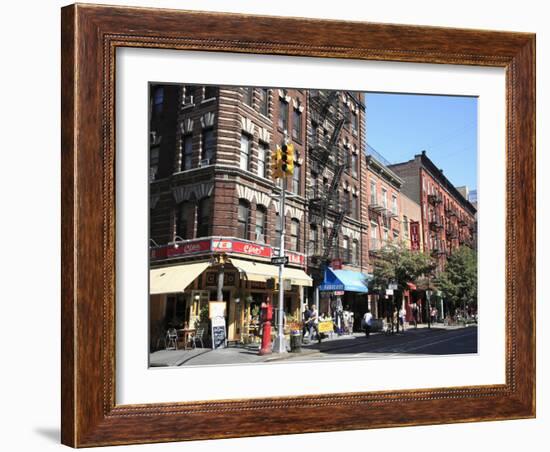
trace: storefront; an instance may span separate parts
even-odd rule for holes
[[[347,323],[347,319],[351,318],[352,327],[353,331],[360,331],[361,327],[361,320],[368,307],[368,289],[367,284],[371,277],[363,273],[350,270],[335,270],[329,267],[325,271],[324,279],[319,288],[320,295],[319,300],[319,310],[321,314],[326,313],[332,316],[338,329],[341,329],[343,324]]]
[[[169,327],[198,329],[203,328],[208,335],[208,302],[217,300],[220,281],[224,281],[221,290],[223,301],[227,302],[226,315],[227,338],[229,342],[248,342],[257,339],[261,304],[269,298],[276,309],[278,302],[278,285],[279,267],[270,263],[272,249],[267,246],[232,239],[214,238],[184,244],[178,248],[171,247],[166,250],[155,249],[154,267],[150,270],[150,324],[152,348],[160,335],[164,334]],[[312,279],[300,268],[304,262],[303,256],[295,253],[290,260],[294,266],[285,268],[283,276],[285,289],[284,300],[284,310],[287,317],[301,318],[301,314],[305,287],[312,285]],[[208,260],[198,261],[200,254],[208,254]],[[220,272],[224,273],[223,278],[219,278]]]

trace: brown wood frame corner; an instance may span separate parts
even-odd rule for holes
[[[62,8],[62,440],[64,444],[76,447],[266,435],[535,417],[535,34],[289,18],[76,4]],[[354,393],[308,397],[291,397],[121,406],[115,404],[115,326],[114,83],[115,51],[117,47],[138,47],[358,59],[503,67],[506,71],[506,261],[506,384],[500,385]],[[324,416],[328,407],[332,416]]]

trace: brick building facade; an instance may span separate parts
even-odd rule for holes
[[[437,261],[439,271],[443,270],[447,257],[460,246],[476,247],[475,235],[476,227],[476,209],[453,185],[439,168],[430,160],[425,151],[406,162],[390,165],[390,169],[400,176],[404,180],[403,193],[421,206],[423,251],[431,254]]]

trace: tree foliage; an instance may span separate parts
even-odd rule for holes
[[[395,283],[400,291],[406,290],[408,282],[414,282],[422,276],[430,275],[433,271],[435,267],[434,263],[430,256],[420,252],[411,250],[401,244],[392,244],[384,247],[380,250],[374,262],[373,269],[373,281],[374,285],[382,289],[387,288],[390,283]]]
[[[442,293],[443,298],[447,301],[452,303],[455,308],[468,305],[477,306],[477,253],[469,247],[463,246],[454,251],[448,258],[445,269],[437,278],[436,283],[438,288]]]

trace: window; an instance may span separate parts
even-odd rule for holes
[[[372,180],[370,182],[370,201],[371,205],[376,205],[377,203],[377,193],[376,182]]]
[[[311,255],[315,255],[316,253],[317,246],[318,240],[318,230],[316,225],[311,223],[310,227],[310,231],[308,249],[308,254]]]
[[[293,109],[292,128],[292,137],[293,139],[301,142],[303,140],[301,139],[302,133],[302,116],[301,112],[297,109]]]
[[[243,99],[244,103],[250,106],[254,105],[253,104],[253,93],[254,89],[251,87],[244,87],[242,88],[243,92]]]
[[[396,242],[399,240],[399,233],[395,231],[393,231],[393,241]]]
[[[257,168],[257,174],[262,177],[267,177],[267,173],[266,170],[267,166],[266,163],[266,159],[268,155],[269,146],[265,143],[260,142],[259,145],[258,151]]]
[[[383,241],[385,244],[388,240],[388,231],[389,233],[388,229],[384,228],[383,231]]]
[[[249,222],[250,204],[245,200],[240,199],[238,207],[238,215],[237,236],[247,240],[249,239],[249,230],[248,226]]]
[[[280,99],[279,102],[279,114],[278,125],[279,129],[283,130],[288,130],[288,117],[289,111],[288,113],[289,104],[285,101]]]
[[[291,235],[290,246],[292,250],[297,251],[299,250],[300,242],[300,223],[298,219],[293,218],[291,221]]]
[[[205,164],[207,165],[212,163],[212,161],[214,154],[214,132],[212,128],[208,128],[203,130],[202,137],[202,151],[201,160],[206,160]]]
[[[190,169],[192,166],[192,138],[193,138],[191,134],[188,134],[183,137],[182,150],[183,155],[180,169],[181,171]]]
[[[249,170],[250,161],[251,143],[250,137],[246,134],[242,134],[241,137],[240,160],[240,168],[247,171]]]
[[[350,239],[346,236],[343,237],[342,253],[342,257],[344,257],[344,260],[348,262],[350,260],[349,251],[350,245],[349,240]]]
[[[397,201],[397,197],[396,195],[392,195],[392,213],[396,215],[398,214]]]
[[[211,211],[211,199],[208,197],[201,199],[198,204],[197,219],[197,237],[206,237],[210,235]]]
[[[194,102],[195,92],[196,87],[192,85],[186,85],[185,88],[185,102],[183,103],[192,103]]]
[[[294,170],[292,176],[292,192],[298,194],[302,193],[301,192],[301,166],[299,165],[295,165]]]
[[[177,213],[176,226],[176,235],[184,239],[192,239],[194,235],[195,206],[190,202],[186,202],[179,204]]]
[[[213,86],[206,86],[204,90],[204,100],[214,98],[216,97],[217,88]]]
[[[260,106],[260,113],[265,116],[268,116],[269,102],[269,93],[268,89],[264,88],[260,89],[259,88]]]
[[[150,181],[155,181],[158,170],[159,162],[160,146],[150,147],[150,152],[149,157],[150,161],[149,168],[149,173]]]
[[[153,97],[153,110],[154,114],[159,114],[161,113],[163,109],[164,95],[164,88],[162,87],[155,87]]]
[[[358,174],[358,168],[357,161],[358,163],[358,158],[356,154],[352,153],[351,158],[351,164],[352,176],[356,178],[357,178]]]
[[[370,248],[375,250],[379,248],[379,245],[377,240],[378,232],[378,225],[375,223],[371,223],[370,230],[370,239],[369,246]]]
[[[384,208],[387,208],[387,190],[384,188],[382,188],[382,204]]]
[[[405,238],[409,238],[409,221],[407,216],[403,216],[403,234]]]
[[[352,198],[352,207],[351,205],[352,218],[357,219],[355,220],[359,219],[359,207],[358,209],[359,204],[359,200],[357,194],[354,194]]]
[[[354,239],[352,245],[352,263],[356,265],[359,265],[359,244],[358,240]]]
[[[359,115],[357,114],[352,114],[351,117],[351,123],[352,131],[355,135],[357,133],[358,127],[358,121]]]
[[[255,236],[255,240],[262,243],[266,243],[266,229],[267,213],[267,209],[263,206],[259,205],[257,208],[256,213]]]

